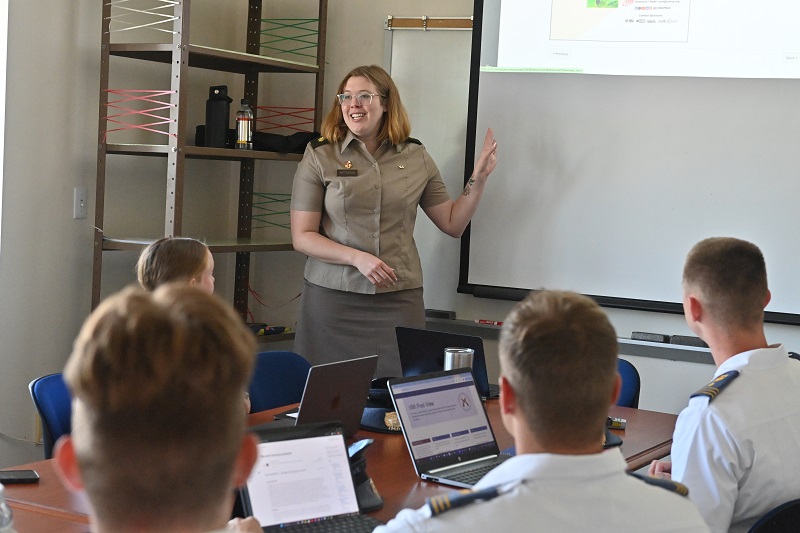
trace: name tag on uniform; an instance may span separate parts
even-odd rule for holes
[[[337,169],[337,177],[351,177],[359,175],[357,169]]]

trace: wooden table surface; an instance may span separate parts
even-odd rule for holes
[[[10,485],[6,487],[6,497],[15,514],[15,520],[21,533],[43,531],[64,531],[68,533],[88,530],[88,507],[84,496],[71,493],[62,485],[53,468],[53,460],[44,460],[17,467],[36,469],[41,477],[39,483],[28,485]],[[386,522],[404,508],[422,506],[426,498],[453,490],[449,486],[423,481],[415,474],[404,439],[401,434],[389,434],[360,430],[351,440],[370,438],[375,441],[367,450],[367,471],[385,502],[383,508],[370,514]],[[669,455],[676,415],[613,406],[608,414],[627,419],[627,428],[623,431],[613,431],[623,439],[621,450],[631,470],[637,470],[651,461]],[[501,450],[513,446],[513,441],[501,422],[498,400],[490,400],[484,403]],[[271,421],[275,414],[286,407],[248,415],[248,423],[252,426]]]

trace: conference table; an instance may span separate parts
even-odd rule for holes
[[[58,531],[67,533],[88,531],[88,506],[84,495],[70,493],[58,479],[51,459],[14,467],[37,470],[40,476],[40,483],[29,485],[6,485],[6,497],[15,514],[15,523],[20,533]],[[405,507],[415,508],[424,504],[426,498],[455,489],[436,483],[422,481],[415,473],[402,435],[361,430],[347,442],[368,438],[373,439],[373,443],[366,451],[368,473],[384,500],[384,505],[380,510],[370,513],[381,521],[387,521]],[[627,419],[626,430],[612,430],[623,439],[621,450],[627,461],[629,470],[637,470],[653,460],[667,456],[670,451],[676,415],[616,406],[612,406],[608,415]],[[513,446],[513,440],[502,424],[498,400],[487,400],[485,407],[501,450]],[[248,424],[253,427],[273,420],[275,414],[290,406],[248,415]]]

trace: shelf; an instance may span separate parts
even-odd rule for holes
[[[271,73],[318,73],[320,69],[317,65],[250,54],[190,44],[186,45],[189,55],[189,66],[217,71],[245,74],[256,72]],[[109,48],[110,55],[163,63],[172,64],[173,44],[136,44],[111,44]]]
[[[302,154],[272,152],[263,150],[242,150],[223,148],[216,148],[193,146],[184,146],[183,151],[186,158],[195,159],[210,159],[234,161],[249,160],[300,161],[302,158]],[[106,154],[166,157],[171,150],[171,146],[159,144],[106,144]]]
[[[212,253],[233,253],[283,251],[294,251],[290,238],[283,240],[265,240],[238,238],[240,239],[220,240],[209,240],[204,242]],[[139,252],[157,239],[151,238],[113,238],[103,237],[103,250],[112,251],[132,251]]]
[[[276,342],[289,341],[295,339],[295,332],[293,331],[291,332],[283,333],[271,335],[259,335],[255,337],[258,344],[264,344]]]

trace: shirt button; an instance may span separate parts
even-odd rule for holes
[[[373,214],[377,214],[378,210],[376,209],[374,209],[373,212]]]
[[[376,231],[374,234],[373,232],[373,237],[377,238],[378,237],[378,233]]]
[[[379,189],[379,185],[377,184],[375,184],[374,187],[375,189]]]

